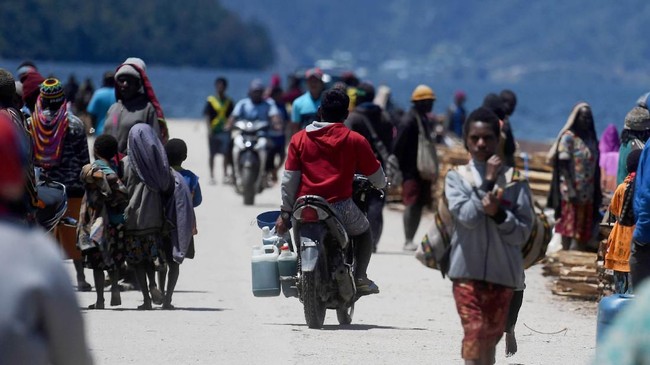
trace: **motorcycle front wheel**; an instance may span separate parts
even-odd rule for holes
[[[255,182],[256,178],[252,168],[248,167],[244,167],[242,173],[242,183],[243,199],[244,205],[253,205],[254,203],[256,190],[255,187]]]
[[[339,324],[343,325],[347,325],[351,324],[353,315],[354,313],[354,302],[351,306],[347,307],[339,308],[336,310],[337,314],[337,317]]]
[[[318,293],[318,285],[319,287],[318,277],[315,271],[311,272],[305,272],[301,277],[302,284],[301,286],[304,311],[306,322],[309,328],[316,329],[322,328],[324,321],[326,312],[326,308],[323,302],[322,302]]]

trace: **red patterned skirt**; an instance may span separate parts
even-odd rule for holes
[[[466,360],[474,360],[479,359],[481,353],[496,346],[505,330],[510,301],[513,294],[513,289],[496,284],[475,280],[462,279],[453,281],[453,294],[464,331],[464,337],[462,343],[462,358]]]
[[[593,203],[589,202],[585,203],[572,203],[562,200],[561,203],[561,216],[555,226],[555,231],[563,236],[572,238],[580,242],[587,242],[591,239],[594,227],[593,214]]]

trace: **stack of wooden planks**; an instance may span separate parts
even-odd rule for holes
[[[597,268],[597,254],[588,252],[572,251],[562,250],[547,256],[543,269],[543,275],[556,277],[553,284],[552,292],[557,295],[586,300],[596,300],[600,297],[602,290],[599,286],[599,280]]]
[[[546,163],[546,152],[526,152],[518,153],[516,157],[516,166],[528,179],[534,198],[544,206],[550,189],[550,185],[552,178],[552,167]],[[443,186],[445,173],[455,166],[467,164],[470,158],[469,152],[459,143],[453,146],[436,145],[439,163],[440,177],[433,187],[433,191],[436,201],[440,196]],[[396,203],[401,201],[401,186],[393,186],[388,190],[387,201],[390,203]]]
[[[544,204],[548,195],[552,178],[552,167],[546,163],[546,152],[535,152],[531,153],[518,153],[515,160],[516,166],[528,179],[534,198]],[[439,145],[437,149],[439,159],[441,175],[442,177],[452,166],[467,164],[470,157],[468,152],[461,146],[450,147]],[[438,179],[436,190],[437,194],[442,191],[443,179]]]

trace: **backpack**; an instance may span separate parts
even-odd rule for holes
[[[416,258],[426,266],[440,271],[444,278],[449,268],[449,264],[451,248],[451,238],[455,225],[449,210],[443,187],[443,191],[438,205],[438,209],[434,216],[434,221],[416,251]],[[533,210],[533,223],[530,235],[521,249],[524,270],[539,262],[545,257],[547,248],[551,238],[552,229],[542,207],[530,197],[530,205]],[[474,178],[468,165],[453,167],[458,172],[462,178],[468,181],[473,188],[475,187]],[[516,168],[511,168],[506,171],[506,184],[517,182],[527,183]]]
[[[451,243],[451,238],[455,227],[455,223],[453,217],[449,211],[443,185],[442,193],[438,203],[438,208],[434,214],[434,219],[429,229],[418,246],[415,253],[415,258],[428,268],[439,270],[444,278],[448,273],[450,261]]]

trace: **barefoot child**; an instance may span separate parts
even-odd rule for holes
[[[143,310],[152,310],[152,300],[149,291],[154,295],[160,293],[155,286],[151,288],[147,285],[147,279],[155,276],[153,271],[161,265],[159,251],[162,246],[163,231],[165,224],[164,208],[166,199],[174,193],[174,179],[171,173],[163,145],[153,128],[146,123],[137,123],[131,128],[128,138],[128,156],[123,159],[123,179],[129,194],[129,202],[124,214],[125,222],[125,237],[126,259],[129,264],[134,266],[137,280],[143,295],[143,304],[137,308]]]
[[[111,306],[121,305],[117,270],[124,261],[124,247],[122,238],[124,218],[124,211],[128,197],[126,188],[116,173],[117,168],[112,162],[117,154],[118,142],[112,135],[100,135],[94,143],[94,151],[95,161],[83,167],[80,176],[81,180],[84,184],[85,192],[82,203],[78,228],[78,244],[82,250],[84,266],[92,269],[97,296],[96,302],[87,308],[92,309],[104,309],[104,270],[109,272],[111,280]]]
[[[196,226],[193,209],[202,203],[202,197],[198,176],[191,171],[183,168],[181,163],[187,159],[187,145],[182,139],[171,139],[165,146],[169,164],[173,170],[177,172],[174,201],[167,205],[168,210],[174,210],[173,215],[168,211],[166,215],[173,220],[174,231],[168,233],[171,234],[163,240],[163,251],[169,272],[165,269],[159,272],[159,289],[165,292],[165,298],[163,304],[163,309],[175,309],[171,303],[172,297],[179,274],[179,265],[185,257],[190,258],[194,257],[193,235],[196,234]],[[166,291],[165,284],[168,273],[168,279]]]

